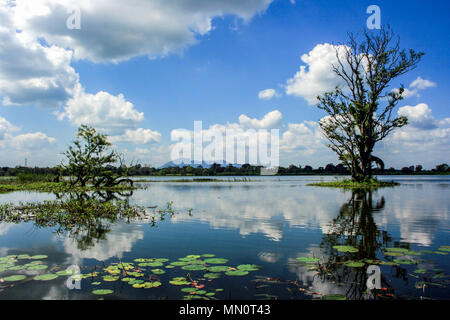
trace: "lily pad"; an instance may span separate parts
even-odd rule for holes
[[[175,285],[188,285],[190,284],[185,277],[176,277],[174,278],[170,281],[169,282],[170,284]]]
[[[187,265],[182,267],[183,270],[193,271],[197,271],[204,270],[207,268],[205,266],[197,264],[193,264],[195,265]]]
[[[43,274],[41,275],[35,276],[33,279],[33,280],[46,281],[52,280],[58,278],[58,275],[54,274]]]
[[[416,262],[412,260],[404,259],[394,259],[393,261],[394,263],[408,265],[415,264]]]
[[[426,272],[426,270],[424,269],[415,269],[417,270],[413,271],[414,273],[419,274],[425,274]]]
[[[120,278],[117,276],[107,275],[103,277],[103,280],[107,282],[113,282],[118,280]]]
[[[209,259],[205,259],[204,262],[210,264],[223,264],[228,262],[228,259],[218,258],[207,258]]]
[[[13,282],[20,281],[26,279],[26,276],[24,275],[15,275],[11,276],[3,278],[4,281],[9,282]]]
[[[184,261],[177,261],[170,263],[170,265],[177,266],[184,266],[189,264],[188,262]]]
[[[27,267],[24,265],[19,265],[17,266],[13,266],[8,268],[8,270],[13,271],[18,271],[23,270]]]
[[[166,272],[164,270],[160,269],[152,269],[152,271],[151,269],[152,273],[159,275],[161,274],[165,274]]]
[[[237,269],[247,271],[257,271],[261,269],[261,267],[257,265],[251,264],[245,264],[237,266]]]
[[[345,266],[359,268],[359,267],[363,267],[365,264],[364,262],[358,261],[348,261],[344,263]]]
[[[215,254],[202,254],[202,257],[209,258],[215,257]]]
[[[404,253],[402,252],[390,251],[386,251],[382,253],[385,254],[383,255],[397,257],[404,256]]]
[[[43,270],[48,268],[48,266],[47,265],[43,265],[38,264],[34,265],[27,267],[27,270],[32,271]]]
[[[182,292],[189,293],[198,291],[198,289],[197,288],[185,287],[187,288],[182,288],[181,290]]]
[[[94,290],[91,292],[95,295],[105,295],[112,294],[113,292],[113,290],[107,289],[96,289],[98,290]]]
[[[358,252],[358,249],[352,246],[337,245],[335,246],[332,247],[340,252],[347,253],[354,253]]]
[[[31,256],[30,259],[37,260],[45,259],[49,256],[45,255],[33,255],[35,256]]]
[[[307,257],[299,257],[295,259],[297,260],[297,261],[301,263],[307,263],[305,264],[316,263],[320,261],[320,259],[319,258]]]
[[[127,282],[134,281],[137,279],[129,277],[126,277],[121,279],[122,282]]]
[[[76,271],[74,270],[63,270],[56,272],[57,275],[62,276],[69,276],[75,274]]]
[[[346,296],[345,295],[337,294],[329,294],[324,296],[323,295],[322,300],[347,300]]]
[[[158,281],[154,281],[152,282],[145,282],[144,284],[144,288],[148,289],[150,288],[154,288],[158,287],[162,285],[162,283]]]
[[[189,259],[194,259],[194,260],[199,258],[202,256],[198,255],[189,255],[185,257]]]
[[[224,273],[229,276],[244,276],[248,274],[249,274],[249,272],[244,270],[231,270]]]
[[[411,255],[418,256],[422,254],[421,252],[409,250],[409,251],[404,252],[405,255]]]
[[[227,266],[210,266],[212,267],[208,267],[208,271],[216,273],[214,272],[225,272],[229,270],[231,268]]]
[[[203,277],[211,279],[216,279],[221,277],[221,274],[219,273],[207,273],[203,275],[205,276]]]
[[[388,247],[384,249],[387,251],[396,252],[406,252],[410,250],[405,248],[392,247]]]

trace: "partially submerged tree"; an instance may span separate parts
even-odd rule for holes
[[[124,182],[129,183],[131,186],[134,182],[130,179],[121,178],[126,174],[127,168],[121,155],[114,150],[110,150],[111,144],[108,140],[108,136],[104,134],[99,133],[93,128],[86,125],[81,125],[78,129],[77,138],[64,154],[67,159],[67,164],[62,164],[61,168],[64,173],[70,177],[70,184],[73,186],[77,185],[84,187],[89,184],[96,188],[107,187],[112,187]],[[114,173],[113,168],[118,164],[122,174]]]
[[[318,107],[328,114],[319,124],[330,143],[329,146],[350,169],[354,180],[363,181],[372,177],[372,164],[375,163],[384,169],[384,164],[382,160],[372,154],[376,143],[388,136],[395,128],[399,128],[407,124],[407,118],[403,116],[394,117],[392,113],[397,104],[403,97],[404,87],[400,86],[398,90],[389,89],[391,82],[398,77],[415,68],[424,53],[400,49],[399,39],[393,39],[394,35],[389,27],[383,27],[380,31],[364,31],[363,40],[359,43],[351,33],[347,45],[336,46],[337,65],[333,65],[333,72],[343,81],[344,85],[339,87],[318,97]]]

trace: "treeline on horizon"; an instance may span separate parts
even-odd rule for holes
[[[109,166],[109,168],[113,173],[122,174],[126,173],[129,176],[165,176],[169,175],[190,176],[245,176],[260,175],[262,166],[256,166],[245,164],[240,167],[229,165],[224,167],[219,164],[214,164],[208,168],[188,166],[180,167],[171,167],[158,169],[153,167],[138,164],[126,168]],[[331,163],[323,167],[314,168],[308,165],[304,166],[300,166],[291,165],[288,167],[279,167],[277,175],[349,175],[350,171],[342,164],[335,165]],[[374,168],[372,172],[376,175],[415,174],[450,174],[450,169],[449,165],[444,163],[436,166],[433,170],[424,170],[422,165],[418,165],[406,167],[399,169],[392,168],[384,169]],[[0,176],[17,176],[21,174],[58,175],[58,167],[29,167],[17,166],[13,168],[3,166],[0,170]]]

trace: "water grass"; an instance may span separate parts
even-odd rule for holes
[[[108,191],[124,191],[137,189],[136,187],[132,187],[127,185],[119,185],[111,187],[104,187],[96,188],[93,186],[87,186],[83,187],[79,186],[72,186],[66,182],[59,182],[37,181],[31,181],[25,182],[18,179],[7,180],[1,181],[0,188],[0,193],[4,193],[20,191],[26,191],[47,192],[58,193],[84,191],[82,192],[99,190]]]
[[[359,182],[351,179],[342,179],[344,180],[329,181],[325,181],[306,184],[309,186],[324,187],[338,188],[349,189],[375,189],[385,187],[392,187],[400,185],[399,183],[392,181],[382,181],[375,179],[371,179]]]
[[[156,182],[177,183],[184,183],[205,182],[250,182],[255,181],[247,178],[241,178],[225,179],[205,178],[195,178],[191,179],[183,179],[163,180],[139,180],[136,182],[146,182],[151,183]]]

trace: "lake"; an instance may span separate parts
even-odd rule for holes
[[[0,280],[0,299],[284,299],[317,299],[322,297],[356,299],[449,299],[450,252],[450,176],[383,176],[378,178],[400,182],[401,186],[368,192],[306,186],[311,182],[334,180],[338,177],[309,176],[269,177],[251,177],[252,181],[191,182],[173,182],[180,177],[158,177],[144,178],[166,182],[141,182],[147,188],[136,190],[129,198],[131,203],[145,207],[148,212],[166,207],[166,213],[154,217],[77,227],[69,231],[57,227],[38,227],[33,223],[0,223]],[[30,192],[0,193],[0,203],[33,202],[56,199],[54,194]],[[64,272],[69,266],[76,274],[71,279]],[[376,290],[368,290],[368,278],[371,285]],[[54,275],[35,279],[37,275]]]

